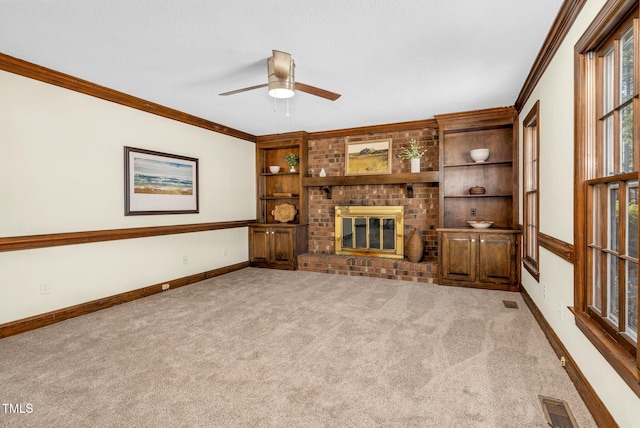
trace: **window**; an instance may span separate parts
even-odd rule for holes
[[[523,141],[524,139],[524,160],[523,164],[524,178],[524,254],[523,263],[525,267],[538,282],[539,280],[539,271],[538,262],[539,258],[538,243],[539,215],[539,194],[538,190],[539,186],[539,118],[539,100],[524,120]]]
[[[575,303],[576,323],[640,397],[640,354],[638,350],[638,176],[639,139],[638,54],[639,50],[638,1],[610,0],[576,46],[579,65],[576,76],[579,87],[577,95],[576,156]]]

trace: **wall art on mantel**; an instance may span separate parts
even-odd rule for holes
[[[385,140],[348,142],[345,143],[345,175],[383,174],[387,174],[391,173],[391,147],[392,139]]]

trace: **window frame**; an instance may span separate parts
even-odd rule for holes
[[[638,84],[635,85],[632,101],[636,117],[634,124],[634,172],[610,176],[605,174],[604,156],[598,143],[598,135],[602,130],[599,124],[602,117],[597,95],[602,89],[597,52],[607,44],[615,34],[623,34],[628,22],[633,22],[635,54],[636,61],[633,80],[638,83],[638,56],[639,40],[638,0],[608,0],[575,46],[575,125],[574,240],[576,255],[574,269],[574,305],[572,309],[577,326],[600,352],[636,394],[640,397],[640,354],[637,339],[634,347],[626,346],[615,327],[611,326],[589,307],[592,268],[589,244],[591,223],[590,204],[592,203],[590,189],[600,182],[606,190],[611,182],[625,182],[638,179],[639,128],[637,117],[640,113],[640,103],[638,99]],[[600,204],[607,204],[608,195],[603,192]],[[616,63],[614,73],[619,71]],[[601,301],[602,307],[608,303]]]
[[[522,254],[522,261],[525,268],[533,277],[538,283],[540,278],[539,267],[539,243],[538,239],[539,227],[539,183],[540,143],[539,108],[540,101],[538,99],[523,121],[523,222],[524,226],[523,237],[524,242]],[[533,209],[533,218],[531,218],[531,209],[529,200],[529,196],[533,196],[535,206]],[[533,249],[534,257],[531,257],[530,247]],[[535,233],[531,233],[531,229],[535,229]]]

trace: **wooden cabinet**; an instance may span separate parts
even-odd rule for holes
[[[258,224],[249,226],[249,257],[250,265],[254,267],[261,267],[293,270],[297,269],[297,255],[306,253],[308,249],[307,233],[308,225],[282,224],[275,224],[271,225],[261,224]]]
[[[518,235],[520,231],[514,230],[510,231],[500,230],[483,231],[454,229],[438,229],[439,241],[439,252],[440,284],[447,285],[455,285],[516,291],[518,286],[517,261]]]
[[[520,231],[518,227],[518,146],[517,113],[513,107],[500,108],[436,116],[440,131],[440,140],[439,253],[440,268],[439,279],[441,284],[512,290],[517,290],[519,271],[519,254],[517,250]],[[489,148],[489,158],[483,162],[474,162],[471,158],[471,149]],[[467,221],[493,221],[491,229],[471,229]],[[472,187],[484,187],[484,193],[470,192]]]
[[[257,190],[256,213],[257,223],[249,227],[249,260],[251,266],[293,270],[297,269],[297,255],[307,252],[308,246],[308,235],[307,188],[302,186],[302,178],[307,170],[307,135],[304,131],[293,133],[259,136],[256,143],[256,164]],[[273,213],[277,206],[285,203],[293,205],[297,212],[294,218],[285,224],[276,220]],[[291,172],[284,158],[291,152],[299,156],[299,164],[295,166],[295,172]],[[270,171],[270,166],[280,166],[280,171],[276,173]]]

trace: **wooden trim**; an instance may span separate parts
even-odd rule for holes
[[[606,333],[599,324],[590,318],[586,313],[577,311],[575,308],[570,308],[575,318],[576,325],[619,375],[636,395],[640,398],[640,372],[636,365],[636,359],[619,343]]]
[[[539,245],[556,255],[569,262],[569,263],[575,264],[575,249],[573,245],[553,237],[545,234],[541,232],[538,232],[538,239]]]
[[[0,53],[0,69],[12,73],[81,93],[160,116],[195,126],[255,143],[256,137],[252,135],[214,122],[154,103],[102,86],[44,67],[22,60]]]
[[[61,309],[11,322],[0,325],[0,339],[32,330],[72,318],[152,295],[163,292],[163,286],[171,289],[180,287],[242,269],[249,267],[249,261],[239,263],[168,281],[107,297]]]
[[[580,54],[584,54],[589,51],[596,49],[609,35],[614,27],[615,28],[632,9],[636,4],[638,0],[608,0],[596,17],[575,45],[575,50]]]
[[[309,133],[308,136],[309,140],[317,140],[333,138],[342,138],[357,135],[359,136],[369,134],[384,134],[393,132],[413,130],[428,128],[438,128],[438,124],[435,119],[427,119],[423,120],[404,122],[389,124],[368,126],[352,128],[325,131]]]
[[[539,219],[540,199],[539,171],[540,159],[540,100],[537,100],[523,121],[523,217],[524,223],[528,226],[523,228],[523,238],[524,244],[522,248],[522,260],[526,270],[539,282],[539,244],[538,239],[540,223]],[[530,210],[529,196],[535,192],[535,211],[532,219],[529,215]],[[528,250],[530,244],[535,244],[535,253],[533,258],[529,257]],[[532,234],[529,230],[529,224],[536,228]],[[530,170],[533,170],[533,157],[535,157],[535,169],[532,174]],[[531,176],[535,177],[535,184],[530,179]],[[532,144],[535,144],[534,151],[532,149]],[[535,186],[534,190],[530,189]]]
[[[607,427],[617,427],[618,425],[610,413],[580,369],[560,339],[556,334],[539,309],[523,287],[521,287],[521,294],[526,304],[539,325],[556,354],[559,358],[565,357],[565,368],[576,389],[582,398],[598,426]]]
[[[465,129],[476,130],[484,128],[507,127],[514,126],[517,118],[517,112],[513,106],[501,107],[478,110],[435,115],[436,120],[441,132],[445,133],[452,129],[456,132],[463,132]]]
[[[515,102],[516,108],[519,114],[550,63],[580,12],[587,0],[565,0],[559,11],[557,16],[533,65]]]
[[[158,236],[174,234],[198,232],[246,227],[256,222],[256,220],[243,220],[237,221],[191,224],[135,228],[89,231],[38,235],[7,237],[0,238],[0,252],[32,249],[68,245],[91,243],[116,240]]]
[[[308,177],[303,177],[302,181],[302,185],[306,187],[319,187],[336,185],[341,186],[372,184],[394,184],[417,183],[439,183],[439,171],[426,171],[428,172],[414,173],[378,174],[355,176]]]

